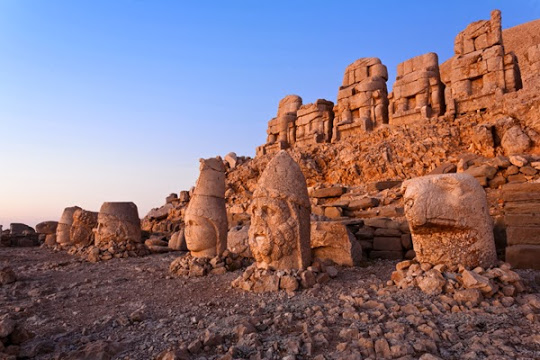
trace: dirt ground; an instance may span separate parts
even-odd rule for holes
[[[456,306],[446,299],[436,296],[430,297],[415,289],[402,290],[385,286],[396,263],[388,261],[371,262],[367,267],[341,269],[338,277],[323,285],[291,295],[286,293],[254,294],[231,288],[230,282],[240,275],[242,271],[199,278],[174,278],[169,275],[169,264],[180,253],[155,255],[139,258],[116,259],[95,264],[82,261],[76,257],[42,248],[0,248],[0,267],[11,266],[18,278],[17,282],[0,287],[0,318],[7,316],[32,333],[33,337],[21,344],[19,358],[54,359],[154,359],[165,349],[178,349],[168,358],[219,359],[364,359],[369,358],[442,359],[540,359],[540,336],[539,311],[535,297],[521,295],[511,304],[489,299],[476,307]],[[540,271],[518,271],[530,291],[540,297]]]

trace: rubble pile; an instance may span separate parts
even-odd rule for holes
[[[251,264],[253,260],[231,252],[226,250],[220,256],[216,256],[212,258],[202,257],[195,257],[188,253],[183,256],[179,257],[171,262],[169,269],[172,274],[176,276],[193,277],[199,277],[212,274],[215,275],[219,275],[229,271],[235,271],[239,269],[245,268]]]

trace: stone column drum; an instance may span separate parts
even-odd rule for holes
[[[467,173],[455,174],[432,175],[412,179],[404,182],[401,188],[404,192],[405,214],[411,229],[414,250],[418,261],[433,264],[445,264],[451,269],[456,269],[459,264],[469,268],[480,266],[485,268],[495,265],[497,259],[493,231],[493,226],[488,207],[485,191],[476,179]]]
[[[204,159],[200,159],[200,175],[197,181],[196,186],[185,213],[185,238],[188,249],[193,257],[205,257],[210,258],[221,255],[226,249],[228,228],[225,200],[225,167],[221,158],[216,156],[216,158]]]
[[[258,268],[265,268],[277,270],[294,269],[304,269],[311,264],[310,233],[310,205],[305,178],[299,166],[286,151],[281,150],[268,164],[257,184],[250,210],[251,214],[251,225],[249,231],[249,245]]]
[[[73,222],[73,216],[76,210],[82,209],[74,205],[74,207],[69,207],[65,208],[59,221],[57,226],[56,235],[56,242],[62,246],[66,246],[71,244],[71,239],[70,235],[71,229]]]
[[[101,207],[98,216],[98,224],[95,230],[95,245],[99,248],[104,248],[113,243],[142,243],[140,220],[137,207],[133,202],[105,202]]]

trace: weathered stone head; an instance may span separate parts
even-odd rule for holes
[[[460,264],[471,269],[478,266],[487,267],[494,265],[496,258],[492,221],[489,215],[485,191],[475,178],[468,174],[454,174],[432,175],[408,180],[401,185],[404,191],[405,213],[410,226],[413,240],[413,245],[418,261],[434,264],[445,264],[451,268],[455,268]]]
[[[310,205],[305,178],[299,166],[286,151],[282,150],[269,162],[258,183],[251,206],[251,224],[249,232],[249,245],[258,267],[278,270],[283,269],[305,269],[311,263],[310,234]]]
[[[58,223],[56,231],[56,240],[58,244],[65,246],[71,244],[71,240],[70,233],[73,222],[73,216],[76,210],[82,209],[74,205],[74,207],[69,207],[65,208]]]
[[[112,243],[139,243],[142,241],[141,234],[141,229],[137,206],[132,202],[104,202],[100,209],[97,220],[98,224],[96,229],[94,229],[95,235],[95,245],[102,248]]]
[[[98,213],[81,209],[77,209],[73,215],[73,223],[71,227],[70,233],[71,241],[73,245],[84,246],[88,246],[94,244],[94,235],[93,230],[97,225]]]
[[[197,181],[196,186],[185,213],[185,236],[187,247],[193,257],[214,257],[223,253],[226,249],[228,228],[225,201],[225,167],[221,158],[217,157],[218,158],[200,159],[200,175]]]

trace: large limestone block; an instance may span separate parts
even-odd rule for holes
[[[101,207],[98,216],[98,224],[95,230],[95,245],[100,248],[105,248],[112,244],[142,243],[140,221],[137,206],[132,202],[105,202]]]
[[[506,249],[506,261],[511,264],[515,268],[527,268],[540,270],[540,245],[515,245],[513,246],[508,246]]]
[[[11,223],[10,226],[10,233],[12,236],[15,235],[23,235],[28,234],[35,233],[35,230],[29,226],[25,224],[19,223]]]
[[[250,209],[251,213],[251,224],[249,232],[249,243],[251,251],[258,267],[278,270],[291,269],[304,269],[311,264],[310,235],[310,205],[305,178],[299,166],[290,156],[287,152],[282,150],[269,162],[258,182]]]
[[[36,225],[36,232],[39,234],[44,234],[48,235],[51,234],[55,234],[57,229],[58,223],[59,222],[53,221],[46,221],[40,223]]]
[[[402,188],[404,192],[405,212],[411,230],[414,248],[418,261],[434,264],[445,264],[453,269],[460,264],[471,269],[478,266],[487,267],[494,265],[496,257],[492,220],[489,215],[486,195],[482,187],[471,175],[461,173],[457,174],[431,175],[409,180],[403,183]]]
[[[56,241],[61,245],[67,245],[71,244],[71,236],[70,238],[71,227],[73,223],[73,216],[76,210],[82,209],[80,207],[74,206],[65,208],[62,214],[57,226],[56,237]]]
[[[185,236],[187,247],[193,257],[207,257],[211,258],[221,255],[226,248],[227,244],[227,234],[228,230],[226,209],[225,202],[225,167],[220,157],[205,159],[200,159],[200,174],[192,197],[186,210],[185,217]]]
[[[346,226],[337,222],[322,222],[312,222],[311,227],[311,241],[312,257],[316,259],[330,259],[339,265],[348,266],[354,266],[359,264],[362,259],[362,248],[360,244]]]
[[[241,227],[239,226],[233,228],[228,231],[227,245],[227,249],[231,252],[246,257],[251,258],[252,256],[251,251],[249,245],[249,226],[245,226]]]
[[[77,209],[73,215],[73,223],[70,230],[70,236],[72,245],[85,246],[93,245],[94,239],[93,229],[97,227],[98,213],[81,209]]]

